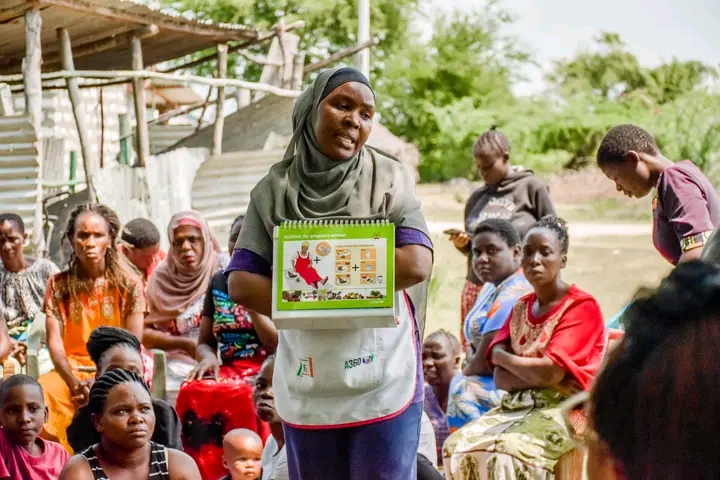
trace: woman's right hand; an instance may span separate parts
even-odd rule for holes
[[[455,247],[459,250],[466,248],[470,241],[470,238],[468,234],[463,232],[450,236],[450,239],[453,243]]]
[[[187,381],[200,380],[211,376],[215,379],[219,379],[219,368],[220,366],[217,357],[208,355],[203,358],[199,362],[188,375],[186,379]]]
[[[88,402],[91,382],[87,381],[81,381],[74,377],[68,385],[70,389],[71,393],[71,399],[74,404],[79,407],[84,405]]]

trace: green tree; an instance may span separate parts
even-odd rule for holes
[[[182,12],[191,11],[199,18],[220,22],[243,24],[262,31],[267,31],[282,19],[287,23],[302,19],[307,26],[300,32],[301,47],[306,53],[306,63],[322,59],[333,53],[357,43],[357,0],[181,0],[177,1],[163,0],[166,5]],[[405,44],[408,27],[413,16],[418,10],[420,0],[372,0],[371,5],[371,35],[381,35],[383,40],[373,51],[374,60],[382,60]],[[246,80],[255,81],[259,78],[261,68],[237,55],[230,55],[230,70]],[[215,70],[211,64],[194,69],[199,74],[210,74]],[[267,51],[267,45],[249,48],[250,53],[262,54]],[[206,51],[193,55],[195,57],[211,53]]]
[[[472,143],[479,133],[488,129],[494,117],[488,113],[487,107],[501,105],[507,107],[515,102],[511,89],[521,67],[531,59],[513,38],[503,34],[505,27],[514,20],[497,2],[490,2],[483,8],[470,12],[456,12],[439,16],[434,23],[431,37],[425,41],[417,34],[412,34],[405,46],[385,61],[381,76],[374,78],[381,107],[382,120],[393,132],[406,138],[417,145],[422,154],[421,177],[425,180],[445,180],[453,177],[473,175],[471,152]]]
[[[637,58],[629,52],[618,34],[609,32],[602,32],[595,38],[596,48],[591,51],[581,51],[571,59],[556,62],[553,71],[548,77],[551,83],[573,93],[588,90],[604,98],[609,98],[636,93],[643,95],[654,104],[662,104],[673,100],[684,94],[702,87],[709,79],[717,77],[717,71],[712,67],[697,61],[684,61],[674,60],[654,68],[646,68],[641,66]]]

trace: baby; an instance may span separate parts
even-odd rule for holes
[[[0,383],[0,435],[0,480],[56,480],[69,458],[69,454],[60,444],[40,439],[39,435],[48,417],[48,410],[44,402],[43,391],[37,380],[25,375],[13,375]]]
[[[235,429],[228,432],[223,439],[223,464],[231,473],[219,480],[256,480],[260,478],[263,447],[263,442],[258,434],[248,429]]]

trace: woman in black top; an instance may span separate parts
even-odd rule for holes
[[[482,287],[482,282],[473,271],[470,234],[479,223],[490,218],[498,218],[507,220],[515,227],[522,238],[530,227],[545,215],[555,215],[555,210],[549,195],[547,186],[529,170],[513,166],[510,161],[510,143],[506,136],[493,125],[490,130],[484,133],[477,139],[473,152],[477,169],[486,184],[474,191],[467,201],[464,213],[465,231],[450,235],[450,239],[456,248],[467,257],[467,276],[462,295],[460,333],[463,346],[467,345],[463,332],[463,324],[467,315],[472,308]]]
[[[155,426],[155,417],[148,387],[137,373],[126,370],[112,370],[96,379],[90,391],[88,407],[92,415],[94,429],[100,434],[100,442],[72,457],[60,475],[59,480],[105,480],[123,478],[158,480],[201,480],[199,470],[191,458],[185,453],[156,444],[150,438]]]
[[[109,371],[120,369],[132,371],[138,374],[142,374],[143,368],[140,343],[135,336],[126,330],[119,328],[102,326],[92,332],[87,343],[87,350],[96,367],[96,379]],[[175,410],[168,402],[153,397],[151,400],[156,420],[152,440],[161,445],[182,450],[180,421]],[[68,441],[74,452],[79,452],[99,442],[101,437],[93,428],[89,404],[78,409],[71,424],[67,430]]]

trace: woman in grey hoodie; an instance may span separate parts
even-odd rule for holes
[[[555,215],[555,210],[549,195],[548,187],[529,170],[512,166],[510,159],[510,143],[506,136],[493,126],[477,138],[473,153],[478,173],[483,178],[485,185],[477,189],[467,200],[464,213],[465,231],[450,236],[450,240],[460,252],[467,256],[467,276],[461,299],[461,319],[460,330],[463,346],[466,347],[466,339],[462,335],[465,318],[474,305],[482,283],[472,269],[471,237],[475,227],[481,222],[489,218],[500,218],[510,221],[523,239],[527,230],[541,218],[547,215]]]

